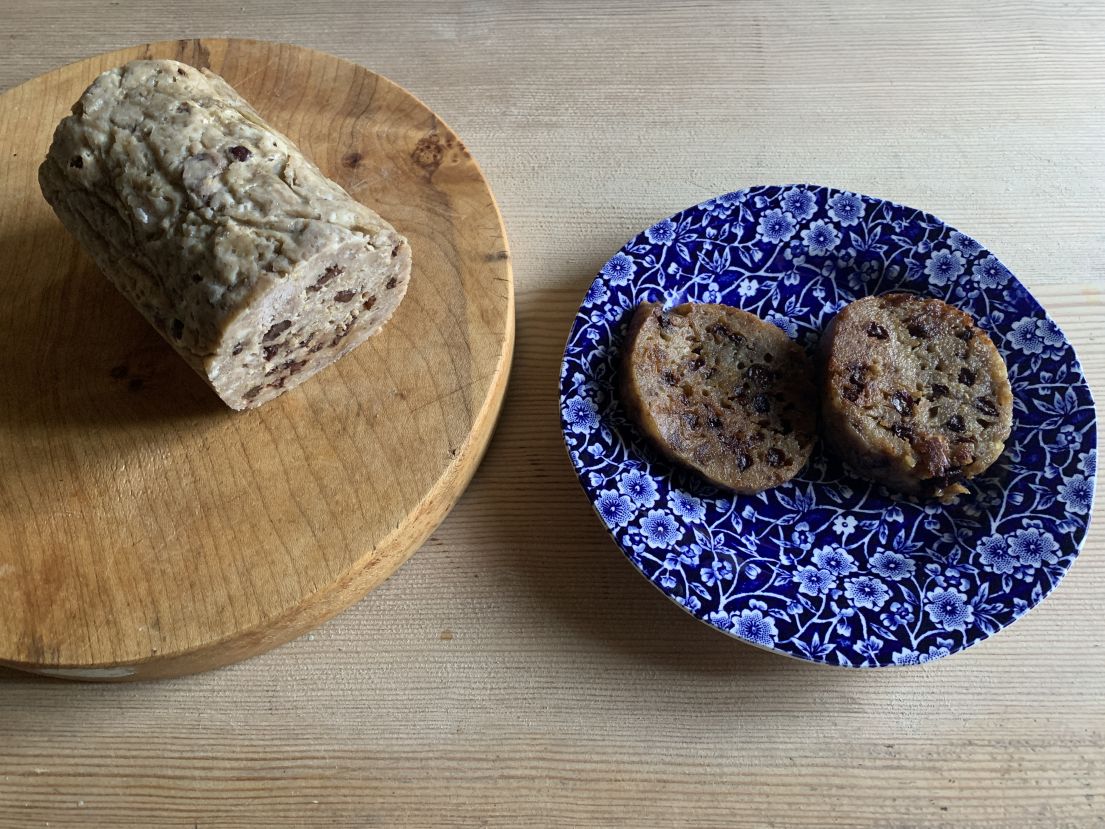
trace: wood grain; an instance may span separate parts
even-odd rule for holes
[[[1105,825],[1105,667],[1105,519],[1101,501],[1082,554],[1056,593],[1006,632],[952,659],[915,669],[860,674],[805,665],[743,647],[690,619],[645,584],[611,544],[573,478],[557,423],[556,380],[569,322],[597,268],[639,228],[717,192],[755,183],[807,180],[851,188],[926,208],[985,242],[1029,285],[1075,343],[1099,402],[1105,390],[1105,10],[1098,2],[942,0],[922,4],[842,3],[462,2],[197,1],[171,8],[126,0],[94,10],[74,1],[0,2],[0,88],[9,88],[69,60],[173,34],[235,34],[297,42],[356,60],[413,90],[456,128],[493,183],[511,238],[518,292],[518,340],[510,388],[487,456],[459,504],[403,569],[353,608],[312,633],[260,657],[213,673],[155,684],[80,687],[11,673],[0,685],[0,827],[489,827],[737,827],[741,829],[1091,829]]]
[[[8,599],[0,607],[0,664],[78,679],[148,679],[204,670],[256,654],[300,634],[349,605],[392,573],[427,537],[459,496],[483,454],[503,396],[512,348],[513,304],[509,251],[496,204],[476,164],[456,135],[410,93],[362,67],[301,47],[236,40],[186,40],[138,47],[76,63],[28,82],[0,97],[0,185],[7,196],[0,208],[0,234],[6,254],[0,265],[0,340],[8,365],[0,408],[0,498],[0,574]],[[220,73],[326,171],[407,234],[417,257],[407,298],[384,331],[299,390],[244,416],[227,410],[110,286],[44,205],[35,170],[54,125],[99,72],[137,57],[173,57]]]

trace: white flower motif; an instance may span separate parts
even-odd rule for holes
[[[606,302],[610,298],[610,293],[603,282],[601,278],[596,278],[589,289],[584,300],[584,305],[589,306],[600,305]]]
[[[650,510],[641,523],[641,533],[647,545],[652,548],[667,548],[681,535],[681,531],[675,519],[668,513],[662,510]]]
[[[588,434],[598,426],[598,411],[594,402],[587,398],[576,396],[567,401],[562,412],[565,422],[573,433],[580,434]]]
[[[890,590],[882,581],[868,576],[862,576],[845,582],[845,596],[857,607],[869,608],[873,610],[879,610],[890,596]]]
[[[771,646],[775,644],[778,634],[774,620],[770,617],[765,617],[760,609],[742,609],[739,618],[734,618],[736,633],[741,637],[751,642],[764,646]]]
[[[626,526],[633,514],[633,504],[630,498],[613,490],[602,490],[595,502],[596,509],[609,527]]]
[[[602,268],[602,273],[606,275],[612,285],[621,286],[628,284],[636,269],[634,261],[622,251],[613,256]]]
[[[676,228],[673,222],[669,219],[664,219],[651,227],[645,231],[646,238],[653,244],[667,245],[674,241],[676,233]]]
[[[782,207],[799,221],[807,220],[816,212],[816,200],[811,192],[802,188],[792,188],[782,194],[781,199]]]
[[[956,231],[951,233],[949,239],[949,243],[952,248],[962,253],[965,258],[969,258],[975,255],[981,251],[982,247],[976,240],[961,233]]]
[[[779,209],[765,211],[762,215],[759,222],[759,236],[767,242],[776,243],[790,239],[796,231],[797,224],[791,215]]]
[[[1002,574],[1009,574],[1013,572],[1017,562],[1015,557],[1010,554],[1005,538],[998,534],[993,534],[982,539],[977,546],[980,561],[984,567],[992,572]]]
[[[964,269],[964,259],[958,251],[946,250],[942,250],[933,252],[924,269],[932,284],[940,286],[946,285],[961,274]]]
[[[1027,354],[1040,354],[1043,349],[1043,341],[1038,331],[1037,319],[1030,317],[1021,319],[1012,326],[1009,342],[1016,348]]]
[[[862,200],[858,195],[848,192],[841,192],[828,201],[828,215],[844,227],[849,227],[858,224],[865,212],[865,206]]]
[[[797,336],[797,324],[788,317],[782,315],[772,310],[767,316],[767,321],[775,325],[793,339]]]
[[[897,581],[911,577],[915,570],[915,563],[912,559],[898,553],[889,551],[880,551],[872,556],[870,560],[871,569],[879,576]]]
[[[824,255],[836,248],[840,241],[840,234],[833,226],[822,220],[818,220],[811,223],[807,230],[802,231],[801,238],[808,249],[810,254],[816,256]]]
[[[929,592],[926,596],[925,608],[932,622],[939,625],[946,630],[963,630],[974,620],[973,607],[967,603],[967,596],[958,590],[941,588]]]
[[[669,493],[668,500],[669,507],[676,515],[690,521],[699,521],[705,516],[705,508],[701,500],[680,490],[674,489]]]
[[[832,525],[834,532],[843,538],[852,533],[855,529],[857,525],[857,520],[853,515],[847,514],[842,514],[835,517]]]
[[[1084,475],[1079,474],[1064,479],[1064,483],[1057,488],[1059,499],[1065,503],[1071,512],[1079,514],[1087,514],[1092,504],[1094,489],[1094,481],[1085,477]]]
[[[799,584],[799,592],[814,596],[823,595],[838,584],[836,578],[829,570],[808,566],[801,568],[792,575],[791,580]]]
[[[747,298],[753,295],[759,287],[759,282],[754,279],[742,279],[738,284],[738,294],[742,297]]]
[[[644,472],[635,469],[626,473],[619,479],[618,486],[619,491],[628,496],[639,505],[650,507],[654,505],[658,497],[656,483]]]
[[[1007,268],[994,256],[990,255],[975,264],[972,270],[972,274],[975,280],[984,288],[994,289],[1005,285],[1011,276]]]
[[[814,552],[812,557],[815,565],[819,568],[826,570],[836,576],[848,575],[857,569],[855,559],[840,546],[835,544],[818,548]]]
[[[1058,560],[1059,545],[1055,540],[1051,533],[1034,528],[1017,530],[1009,541],[1010,552],[1017,557],[1022,565],[1033,570],[1046,564],[1055,564]]]
[[[1079,455],[1079,468],[1088,476],[1093,477],[1096,473],[1096,464],[1097,450],[1094,448],[1086,452]]]

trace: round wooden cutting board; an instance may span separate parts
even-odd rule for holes
[[[468,483],[488,442],[504,393],[514,341],[513,283],[506,237],[494,197],[475,162],[455,134],[413,95],[361,66],[293,45],[237,40],[194,40],[151,44],[92,58],[35,79],[0,96],[0,352],[0,665],[76,679],[146,679],[202,671],[251,656],[295,637],[348,606],[395,571],[441,521]],[[217,72],[356,198],[378,211],[410,239],[415,263],[408,295],[384,331],[305,384],[254,412],[231,412],[106,281],[55,217],[39,192],[36,175],[56,125],[99,72],[139,57],[169,57]]]

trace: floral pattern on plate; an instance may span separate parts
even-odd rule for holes
[[[840,666],[871,667],[925,663],[969,647],[1008,625],[1043,599],[1070,568],[1086,532],[1093,499],[1096,467],[1096,426],[1093,400],[1072,347],[1034,298],[998,259],[974,240],[922,211],[863,195],[813,185],[763,186],[723,195],[662,220],[635,237],[606,263],[588,290],[566,345],[560,381],[561,421],[571,461],[599,516],[625,555],[648,580],[695,617],[739,639],[786,655]],[[1014,428],[1001,459],[971,485],[973,492],[946,506],[904,498],[849,475],[819,444],[806,470],[785,485],[749,497],[722,491],[662,459],[627,420],[615,388],[627,322],[639,302],[723,302],[760,315],[811,351],[832,315],[855,298],[899,289],[937,297],[969,312],[987,330],[1007,362],[1014,399]]]

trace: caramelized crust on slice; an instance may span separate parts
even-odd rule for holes
[[[858,474],[904,493],[947,500],[967,491],[962,482],[983,472],[1000,456],[1011,429],[1012,397],[1004,362],[987,334],[964,312],[938,300],[897,293],[859,299],[844,308],[831,323],[822,340],[822,415],[826,440]]]
[[[743,493],[755,493],[791,479],[807,462],[816,436],[815,397],[811,365],[804,351],[775,326],[747,312],[724,305],[685,303],[666,312],[659,303],[644,303],[637,310],[629,327],[622,381],[624,401],[643,432],[669,457],[701,474],[715,484]]]

